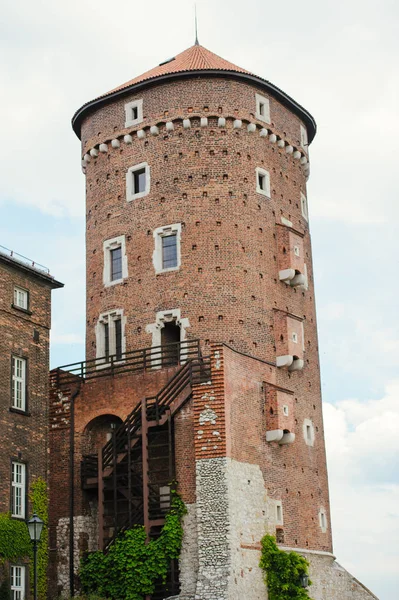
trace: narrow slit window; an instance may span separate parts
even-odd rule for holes
[[[135,126],[143,121],[143,99],[138,99],[140,100],[135,100],[125,104],[125,127]]]
[[[128,276],[128,269],[126,249],[126,243],[125,236],[124,235],[103,241],[103,284],[106,287],[122,283]]]
[[[276,505],[276,524],[279,525],[283,525],[283,510],[281,501],[278,501]]]
[[[109,335],[109,324],[104,322],[103,326],[104,336],[104,341],[105,357],[108,362],[110,352]]]
[[[261,194],[270,197],[270,177],[269,172],[261,168],[256,168],[256,191]]]
[[[270,106],[269,99],[259,94],[255,94],[256,102],[256,118],[266,123],[270,123]]]
[[[137,194],[145,192],[146,188],[146,168],[142,168],[138,170],[133,172],[133,194]]]
[[[176,223],[157,228],[153,231],[154,241],[153,265],[156,273],[159,273],[181,269],[181,223]]]
[[[138,108],[137,106],[133,106],[131,109],[131,119],[135,121],[136,120],[138,119]]]
[[[173,268],[177,267],[177,237],[176,233],[162,237],[162,268],[164,269]]]
[[[22,358],[16,357],[12,357],[12,407],[22,411],[26,411],[26,360]]]
[[[124,354],[126,350],[125,345],[124,325],[123,316],[123,311],[118,309],[109,313],[101,314],[96,327],[96,353],[98,361],[95,368],[102,368],[107,366],[112,362],[124,360]]]
[[[11,512],[13,517],[25,518],[25,506],[26,484],[26,466],[24,463],[12,462],[11,473],[12,490],[11,491]]]
[[[116,360],[121,360],[122,356],[122,325],[120,317],[119,319],[114,320],[115,336],[115,350]]]
[[[301,192],[301,211],[303,216],[307,221],[308,219],[308,205],[306,196]]]
[[[277,505],[277,521],[280,522],[281,522],[282,518],[282,509],[280,505]]]
[[[22,600],[26,597],[25,590],[25,566],[11,565],[10,568],[10,578],[11,596],[11,600]]]
[[[122,279],[122,250],[121,246],[111,250],[111,281],[115,281],[121,279]]]
[[[29,296],[27,291],[18,287],[14,287],[14,306],[21,308],[25,310],[28,310],[28,300]]]
[[[126,198],[128,202],[145,196],[150,192],[150,166],[146,163],[140,163],[140,164],[130,167],[126,174]]]
[[[309,441],[312,439],[311,427],[312,426],[308,425],[306,427],[306,436]]]

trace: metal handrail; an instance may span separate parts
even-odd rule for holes
[[[47,275],[50,275],[50,270],[46,267],[14,251],[0,245],[0,254],[8,257],[27,266],[36,270],[43,272]]]
[[[115,355],[106,356],[61,366],[51,372],[51,383],[57,387],[70,383],[81,381],[128,372],[154,370],[182,364],[195,357],[200,357],[200,345],[198,339],[182,341],[125,352],[119,356]]]
[[[151,416],[154,420],[158,421],[178,396],[188,384],[194,381],[202,381],[209,378],[210,374],[210,357],[198,359],[192,359],[186,362],[172,377],[156,396],[146,398],[146,404]],[[117,453],[124,452],[126,448],[127,431],[129,430],[130,436],[134,436],[141,426],[141,417],[142,403],[140,402],[114,432],[112,439],[105,444],[102,451],[103,457],[103,470],[112,463],[113,454],[115,449]],[[197,375],[198,367],[202,368]]]

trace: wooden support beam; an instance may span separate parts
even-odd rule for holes
[[[102,451],[101,447],[98,451],[98,525],[99,529],[98,546],[101,551],[104,547],[104,508],[103,485],[102,458]]]
[[[149,516],[149,497],[148,474],[149,469],[148,460],[148,433],[147,410],[146,399],[144,399],[142,403],[142,421],[141,425],[142,443],[142,462],[143,484],[143,502],[144,524],[147,536],[147,540],[149,540],[150,527]]]

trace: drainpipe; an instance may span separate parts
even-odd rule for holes
[[[71,395],[70,400],[70,446],[69,469],[70,488],[69,505],[69,577],[70,597],[74,598],[74,478],[75,474],[74,461],[74,405],[75,398],[80,394],[80,385]]]

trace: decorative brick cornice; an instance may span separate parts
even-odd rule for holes
[[[193,128],[204,129],[210,127],[210,119],[217,119],[216,127],[223,130],[243,130],[249,135],[258,135],[263,139],[283,150],[292,157],[293,162],[299,162],[303,167],[304,174],[308,179],[310,171],[308,156],[304,151],[269,125],[265,128],[264,123],[254,122],[247,119],[238,119],[234,116],[230,115],[223,117],[219,114],[209,114],[202,116],[198,114],[194,116],[190,113],[187,117],[182,115],[170,120],[155,121],[144,126],[141,124],[131,129],[126,129],[121,132],[116,132],[115,137],[105,139],[91,148],[87,148],[82,158],[82,172],[86,173],[87,166],[92,160],[96,160],[101,153],[107,154],[120,148],[122,144],[129,145],[138,142],[139,143],[149,137],[160,137],[169,136],[176,126],[185,130]]]

